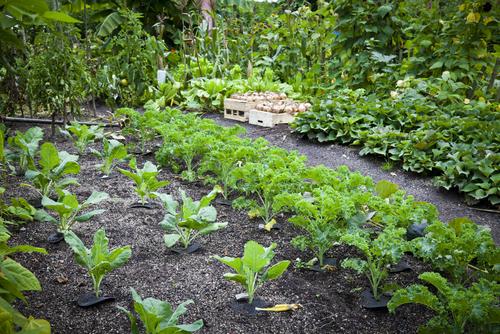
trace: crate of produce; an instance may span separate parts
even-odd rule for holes
[[[224,118],[245,122],[249,121],[249,116],[248,114],[249,110],[254,109],[258,103],[265,101],[277,100],[281,100],[286,99],[286,94],[282,93],[266,92],[248,92],[246,93],[237,93],[233,94],[230,98],[225,99],[224,104]]]
[[[255,125],[266,127],[273,127],[278,124],[284,124],[291,123],[294,119],[296,113],[306,111],[312,106],[308,103],[301,103],[290,100],[283,100],[281,101],[266,101],[257,104],[255,108],[249,111],[249,123]]]
[[[248,114],[249,114],[249,123],[255,125],[265,127],[269,127],[271,128],[278,124],[284,124],[292,122],[294,120],[294,116],[288,113],[277,113],[269,112],[253,109],[251,109]]]

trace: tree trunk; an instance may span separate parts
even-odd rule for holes
[[[211,32],[215,25],[213,16],[215,12],[216,6],[216,0],[199,0],[199,3],[204,22],[206,22],[207,26],[207,32]]]

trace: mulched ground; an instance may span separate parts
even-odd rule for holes
[[[290,245],[290,240],[299,233],[283,216],[278,218],[284,229],[270,233],[257,230],[258,221],[251,221],[245,213],[217,203],[218,220],[230,222],[227,228],[201,239],[202,251],[189,255],[175,255],[164,246],[162,238],[164,233],[159,224],[163,216],[163,209],[159,205],[153,209],[128,209],[137,199],[130,180],[117,172],[112,179],[101,179],[93,156],[88,155],[80,158],[82,170],[79,176],[81,186],[72,189],[83,200],[94,190],[109,192],[110,199],[97,206],[108,211],[88,222],[76,225],[74,229],[86,244],[90,245],[94,232],[101,227],[105,228],[111,247],[131,244],[133,255],[128,263],[105,278],[102,287],[104,294],[115,296],[117,301],[88,309],[79,308],[75,302],[77,297],[92,290],[91,282],[85,271],[75,263],[72,252],[64,242],[57,245],[48,244],[45,239],[56,227],[49,223],[34,223],[24,226],[13,235],[12,244],[25,243],[46,248],[49,254],[16,255],[15,259],[34,272],[40,281],[44,291],[27,294],[29,305],[18,304],[23,313],[50,320],[54,333],[129,333],[130,329],[127,318],[115,306],[131,307],[130,287],[135,288],[142,297],[153,297],[169,301],[176,306],[187,298],[194,301],[181,321],[188,322],[203,319],[205,326],[200,333],[413,333],[433,315],[423,307],[413,305],[401,307],[395,316],[383,311],[371,311],[360,307],[360,294],[368,285],[367,280],[351,271],[340,269],[325,273],[319,273],[297,269],[293,266],[278,280],[267,283],[257,294],[270,304],[287,303],[301,303],[303,308],[295,312],[249,315],[238,313],[231,308],[235,294],[243,292],[238,285],[224,280],[222,276],[229,269],[212,259],[212,255],[240,256],[246,241],[253,239],[266,246],[273,242],[278,244],[276,261],[283,259],[310,258],[312,254],[299,252]],[[210,191],[211,187],[199,183],[186,183],[167,170],[162,170],[159,177],[171,182],[163,191],[178,196],[177,188],[181,187],[192,197],[199,198]],[[415,271],[390,275],[389,281],[405,286],[417,281],[417,274],[430,269],[409,257]],[[30,190],[18,186],[24,179],[10,176],[7,183],[8,196],[36,197]],[[357,253],[352,248],[342,247],[333,250],[329,256],[341,259]],[[75,152],[70,143],[57,139],[56,144],[59,149]],[[260,132],[278,137],[285,135],[290,138],[284,129]],[[152,156],[138,157],[140,165],[147,159],[154,160]]]

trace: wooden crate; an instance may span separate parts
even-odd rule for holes
[[[286,113],[274,113],[262,111],[254,109],[252,109],[248,112],[249,118],[249,123],[255,125],[266,127],[270,127],[271,128],[278,124],[285,124],[290,123],[294,120],[294,116],[290,114]]]
[[[256,103],[247,101],[228,98],[224,99],[224,118],[235,120],[243,122],[247,122],[249,118],[248,114],[249,110],[255,107]]]

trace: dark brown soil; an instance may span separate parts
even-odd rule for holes
[[[259,297],[271,304],[286,303],[300,303],[304,308],[293,312],[251,315],[238,314],[231,306],[237,293],[243,292],[238,285],[224,280],[222,276],[229,269],[212,259],[212,255],[240,256],[246,241],[253,239],[267,246],[272,242],[278,243],[276,260],[301,258],[307,261],[312,254],[299,252],[290,245],[290,240],[300,232],[286,222],[286,217],[278,217],[284,229],[270,233],[257,230],[258,221],[251,221],[246,214],[216,203],[219,220],[230,222],[227,228],[201,239],[202,250],[190,255],[176,255],[166,249],[162,241],[163,231],[159,225],[164,213],[159,205],[154,209],[127,209],[129,205],[137,201],[131,181],[119,173],[113,178],[103,180],[99,176],[94,157],[88,155],[80,158],[82,170],[79,176],[81,186],[72,189],[83,200],[94,190],[109,192],[110,199],[97,206],[108,210],[89,222],[76,225],[74,230],[88,246],[96,229],[104,226],[112,247],[130,244],[133,250],[132,259],[123,267],[113,272],[103,280],[102,289],[104,294],[116,297],[116,301],[87,309],[79,308],[76,304],[77,297],[92,290],[90,279],[84,270],[75,263],[72,252],[64,242],[57,245],[48,244],[45,239],[56,227],[48,223],[34,223],[24,226],[16,232],[11,240],[13,244],[25,243],[46,248],[49,255],[29,254],[16,255],[15,259],[34,272],[41,282],[44,291],[27,294],[29,305],[18,304],[23,313],[49,320],[55,334],[126,333],[131,332],[127,318],[116,306],[131,308],[130,286],[136,289],[142,297],[153,297],[166,300],[176,306],[188,298],[194,301],[181,321],[188,322],[203,319],[205,325],[201,333],[412,333],[432,315],[425,308],[413,305],[401,307],[396,315],[363,309],[360,305],[360,294],[368,285],[367,280],[351,271],[340,269],[325,273],[319,273],[297,269],[293,266],[278,280],[267,283],[258,293]],[[162,190],[176,195],[180,186],[192,197],[199,198],[211,189],[201,183],[186,183],[164,169],[159,177],[172,183]],[[410,257],[408,259],[416,271],[390,275],[389,281],[405,286],[417,281],[417,273],[430,269]],[[8,180],[8,196],[35,197],[29,190],[18,186],[23,179],[11,176]],[[355,253],[351,248],[342,247],[333,250],[328,256],[342,259]],[[55,140],[59,149],[74,151],[70,143]],[[145,158],[139,157],[141,164]]]

